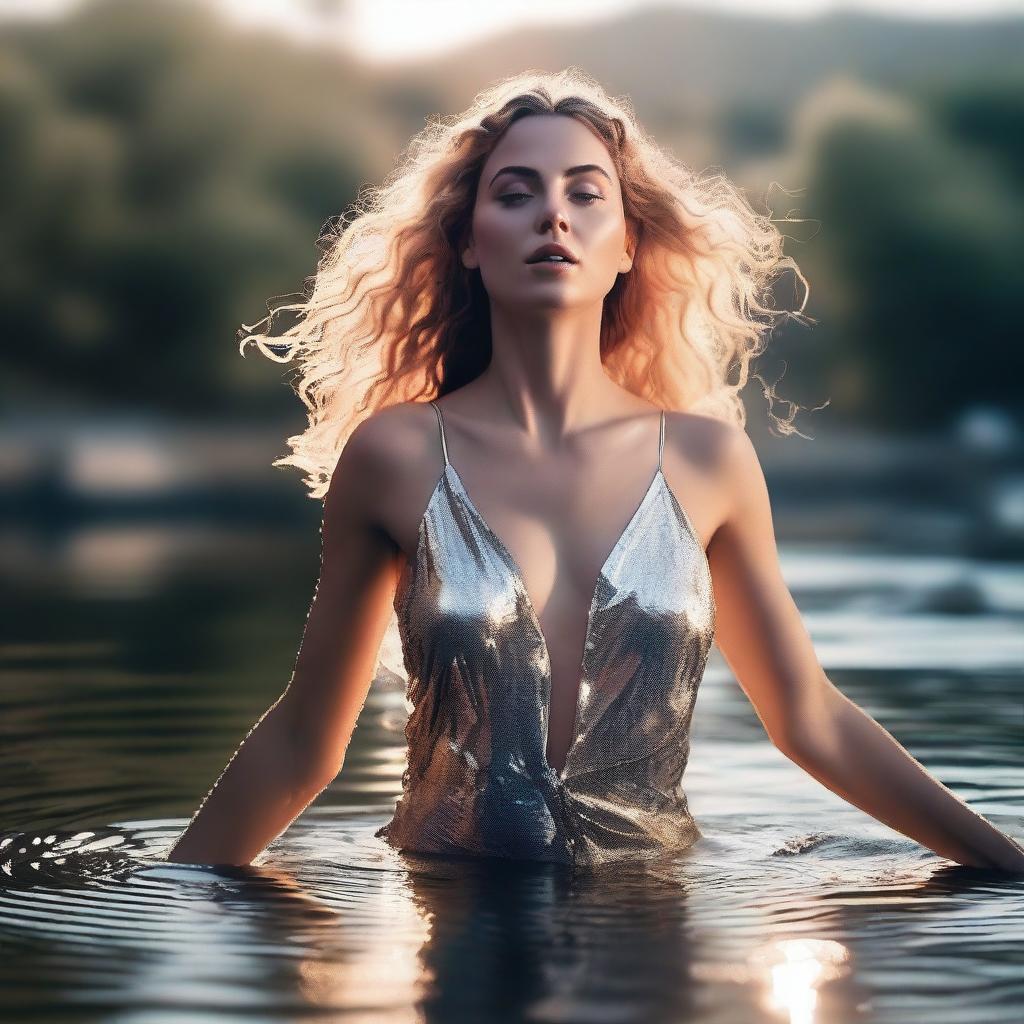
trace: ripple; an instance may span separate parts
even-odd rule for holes
[[[0,649],[0,813],[8,831],[0,833],[0,982],[9,1019],[93,1019],[141,1024],[333,1017],[372,1021],[667,1021],[828,1024],[863,1019],[911,1024],[943,1018],[1015,1024],[1024,998],[1018,955],[1024,932],[1024,881],[954,865],[850,806],[774,749],[747,698],[719,656],[713,656],[695,708],[693,744],[684,786],[703,837],[680,858],[587,872],[560,865],[404,854],[373,835],[394,809],[404,765],[402,679],[385,673],[371,689],[340,775],[252,865],[183,865],[163,859],[242,737],[281,689],[267,665],[289,665],[295,638],[282,627],[277,593],[249,607],[222,593],[211,603],[197,586],[97,609],[95,601],[62,604],[66,642],[21,641]],[[835,684],[894,734],[932,772],[1009,835],[1024,836],[1020,764],[1021,574],[959,560],[815,556],[786,558],[818,650]],[[17,614],[46,622],[56,599]],[[288,586],[288,559],[273,577]]]

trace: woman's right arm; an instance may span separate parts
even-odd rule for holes
[[[284,692],[253,726],[168,854],[168,862],[246,865],[282,833],[337,775],[376,671],[380,644],[390,616],[397,578],[396,546],[380,524],[374,509],[384,485],[377,441],[381,433],[367,419],[354,430],[339,459],[324,500],[321,571],[307,619],[292,678]]]

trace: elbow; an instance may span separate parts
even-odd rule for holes
[[[324,789],[336,778],[341,766],[336,756],[323,755],[311,750],[304,750],[300,747],[294,747],[294,752],[292,776],[297,789],[310,798],[314,797]]]
[[[336,748],[324,749],[311,742],[296,744],[296,773],[302,784],[315,795],[332,783],[339,773],[344,761],[344,754],[340,754]]]
[[[319,793],[330,785],[338,775],[341,769],[341,763],[334,758],[325,762],[319,761],[313,765],[307,774],[309,784],[315,795]]]
[[[783,714],[777,712],[768,718],[759,707],[758,714],[766,734],[772,745],[789,758],[795,761],[810,745],[815,732],[812,725],[802,716],[796,715],[790,710]]]
[[[828,710],[808,716],[796,717],[787,722],[785,727],[770,735],[773,744],[788,758],[801,766],[841,757],[843,729],[841,718],[841,710],[837,705]]]
[[[285,733],[291,769],[290,774],[294,786],[303,794],[312,797],[328,786],[336,778],[344,759],[343,753],[339,755],[336,738],[322,727],[322,722],[312,722],[306,717],[301,717],[290,701],[280,701],[278,707]]]
[[[770,727],[765,723],[766,732],[771,743],[781,752],[792,759],[796,751],[804,732],[800,724],[792,718],[788,718],[784,721],[776,723]]]
[[[809,759],[834,754],[838,748],[843,729],[842,722],[844,706],[848,703],[840,692],[822,672],[818,683],[812,687],[806,687],[804,700],[793,702],[787,714],[768,731],[772,743],[789,758],[799,763]]]
[[[773,733],[769,733],[769,738],[774,746],[790,760],[798,764],[806,763],[813,750],[813,743],[808,731],[794,724],[783,730],[777,730]]]

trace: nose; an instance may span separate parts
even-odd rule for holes
[[[568,231],[569,226],[563,203],[563,197],[551,191],[540,207],[540,214],[539,233],[546,234],[553,226],[557,225],[559,230],[563,232]]]

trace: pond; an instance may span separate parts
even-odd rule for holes
[[[845,803],[775,750],[716,648],[697,699],[685,789],[703,838],[673,861],[587,872],[556,865],[400,854],[372,835],[394,809],[404,762],[404,681],[383,668],[370,693],[341,774],[253,866],[239,868],[172,865],[161,860],[240,740],[289,679],[318,567],[316,521],[308,531],[144,521],[111,525],[100,520],[57,534],[23,525],[3,532],[0,559],[18,586],[3,602],[0,814],[0,982],[9,1019],[140,1023],[257,1020],[660,1022],[1018,1021],[1023,1000],[1024,879],[955,866]],[[783,570],[829,676],[943,782],[1012,837],[1024,839],[1021,690],[1024,667],[1024,576],[1020,564],[939,551],[897,549],[824,539],[780,544]]]

